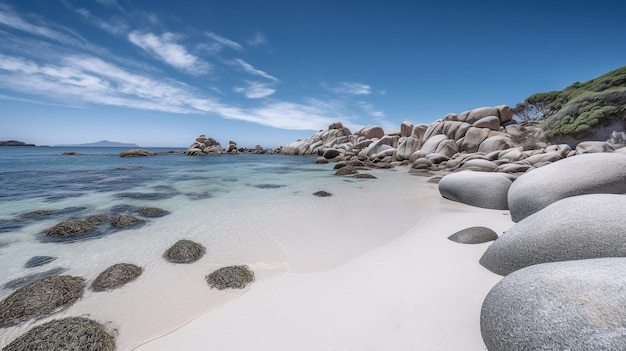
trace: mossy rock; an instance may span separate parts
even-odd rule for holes
[[[115,338],[98,322],[82,317],[71,317],[67,318],[54,320],[33,328],[13,341],[1,350],[6,351],[48,351],[52,350],[75,351],[113,351],[116,349]]]
[[[341,175],[339,176],[346,175],[350,175],[359,173],[356,167],[355,167],[351,165],[346,165],[346,166],[339,168],[335,173],[335,175]]]
[[[11,326],[32,318],[39,318],[44,317],[56,312],[60,309],[71,305],[82,297],[85,286],[85,278],[64,275],[58,276],[48,277],[20,288],[4,299],[0,303],[0,327],[6,327]]]
[[[146,208],[142,208],[139,212],[139,214],[145,217],[161,217],[166,215],[169,213],[165,210],[160,208],[152,207],[148,207]]]
[[[200,244],[190,240],[183,239],[176,242],[173,246],[166,250],[164,254],[164,258],[168,261],[174,263],[192,263],[198,260],[203,257],[206,251],[205,247]]]
[[[138,278],[142,273],[143,269],[136,265],[128,263],[120,263],[109,267],[98,275],[91,285],[91,289],[95,291],[102,291],[115,289],[124,285]]]
[[[59,223],[54,226],[47,231],[45,235],[49,237],[66,237],[89,232],[95,230],[107,218],[102,219],[103,216],[94,216],[86,219],[70,219]]]
[[[206,276],[206,279],[211,288],[215,288],[219,290],[228,289],[242,289],[255,280],[254,272],[249,269],[248,266],[242,265],[240,266],[230,266],[218,269],[218,270]]]
[[[126,228],[145,223],[145,221],[143,220],[130,215],[125,214],[121,214],[113,217],[110,222],[112,226],[120,228]]]

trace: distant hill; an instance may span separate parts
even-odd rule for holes
[[[576,82],[562,90],[534,94],[525,99],[523,103],[519,103],[513,110],[514,114],[523,120],[540,120],[546,136],[551,141],[555,143],[569,143],[581,140],[608,140],[613,132],[622,133],[626,132],[626,66],[625,66],[583,83]]]
[[[23,142],[14,140],[10,140],[6,141],[0,141],[0,146],[36,146],[33,144],[27,144]]]
[[[124,143],[114,142],[106,140],[96,142],[92,143],[76,144],[69,144],[55,145],[55,147],[117,147],[134,148],[138,148],[140,147],[136,144],[130,143]]]

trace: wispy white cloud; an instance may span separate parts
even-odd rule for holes
[[[263,33],[259,32],[256,32],[253,38],[249,40],[248,41],[248,45],[255,47],[261,46],[266,44],[266,37]]]
[[[238,66],[242,68],[245,72],[255,75],[263,77],[274,81],[278,81],[279,80],[275,77],[261,70],[259,70],[254,67],[250,64],[240,59],[235,59],[233,62]]]
[[[185,47],[175,42],[178,38],[174,33],[167,32],[160,36],[150,33],[142,33],[138,31],[133,31],[128,35],[128,39],[134,44],[146,51],[156,56],[161,60],[174,67],[189,73],[198,75],[208,73],[211,67],[208,63],[202,60],[196,56],[188,52]]]
[[[121,12],[125,12],[125,11],[122,7],[117,1],[118,0],[96,0],[96,2],[101,4],[107,7],[116,9],[117,10]]]
[[[128,25],[125,21],[120,18],[112,18],[108,20],[103,20],[97,17],[92,14],[87,9],[79,8],[74,10],[94,25],[107,32],[113,34],[118,35],[122,35],[128,33]]]
[[[354,82],[342,82],[337,85],[333,86],[326,86],[327,89],[332,92],[337,94],[350,95],[367,95],[371,94],[371,87],[365,84]]]
[[[40,64],[28,59],[0,54],[0,87],[29,96],[38,96],[55,103],[65,103],[69,106],[74,106],[78,103],[107,105],[146,110],[187,114],[209,114],[224,118],[241,120],[282,129],[307,130],[318,130],[337,120],[350,120],[339,108],[331,103],[311,99],[303,103],[297,103],[274,100],[257,107],[245,108],[224,103],[213,97],[179,82],[130,72],[122,67],[92,56],[73,56],[67,57],[57,64]]]
[[[255,99],[262,98],[272,95],[276,91],[270,84],[261,82],[253,81],[246,81],[247,85],[244,87],[237,87],[233,88],[234,91],[245,94],[249,98]]]
[[[358,104],[364,112],[373,117],[381,118],[386,117],[384,113],[378,110],[370,103],[362,101],[361,100]]]
[[[24,20],[8,6],[0,4],[0,25],[2,25],[37,36],[49,39],[65,44],[74,45],[78,45],[85,40],[74,32],[66,31],[69,33],[64,33],[58,30],[51,28],[51,26],[44,23],[40,25],[30,23]]]
[[[209,45],[209,50],[215,52],[220,52],[225,47],[240,51],[244,49],[240,44],[236,42],[216,34],[211,32],[205,32],[204,35],[210,39],[212,39],[214,42]]]

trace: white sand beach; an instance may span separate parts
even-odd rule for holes
[[[479,320],[481,304],[487,293],[501,278],[480,266],[478,261],[489,244],[465,245],[447,240],[448,235],[472,226],[486,226],[500,234],[513,225],[507,211],[489,210],[468,206],[441,198],[435,185],[419,181],[419,188],[400,189],[409,192],[420,191],[420,213],[406,232],[391,242],[383,243],[348,261],[326,270],[313,269],[306,247],[294,248],[293,243],[286,249],[289,265],[287,272],[279,277],[255,282],[242,296],[208,312],[173,332],[140,346],[137,351],[178,350],[386,350],[462,350],[469,351],[486,349],[480,334]],[[370,219],[377,229],[385,228],[375,224],[385,220],[384,216],[407,204],[409,197],[393,206],[388,200],[380,200],[389,207],[381,207],[380,216]],[[404,198],[401,191],[388,194],[388,199]],[[325,220],[340,223],[341,217]],[[388,227],[394,226],[393,219],[385,222]],[[318,255],[322,250],[318,248],[311,254]]]

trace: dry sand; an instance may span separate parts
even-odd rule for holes
[[[480,335],[479,318],[482,301],[488,292],[501,278],[480,266],[478,261],[489,244],[465,245],[449,241],[447,237],[459,230],[474,226],[486,226],[500,234],[513,225],[507,211],[488,210],[468,206],[442,199],[435,186],[424,186],[421,200],[428,205],[423,207],[417,223],[404,234],[338,266],[320,272],[307,269],[311,254],[298,260],[292,248],[290,266],[285,274],[276,278],[257,282],[242,296],[208,312],[179,329],[139,347],[137,351],[178,350],[358,350],[459,350],[470,351],[486,349]]]

